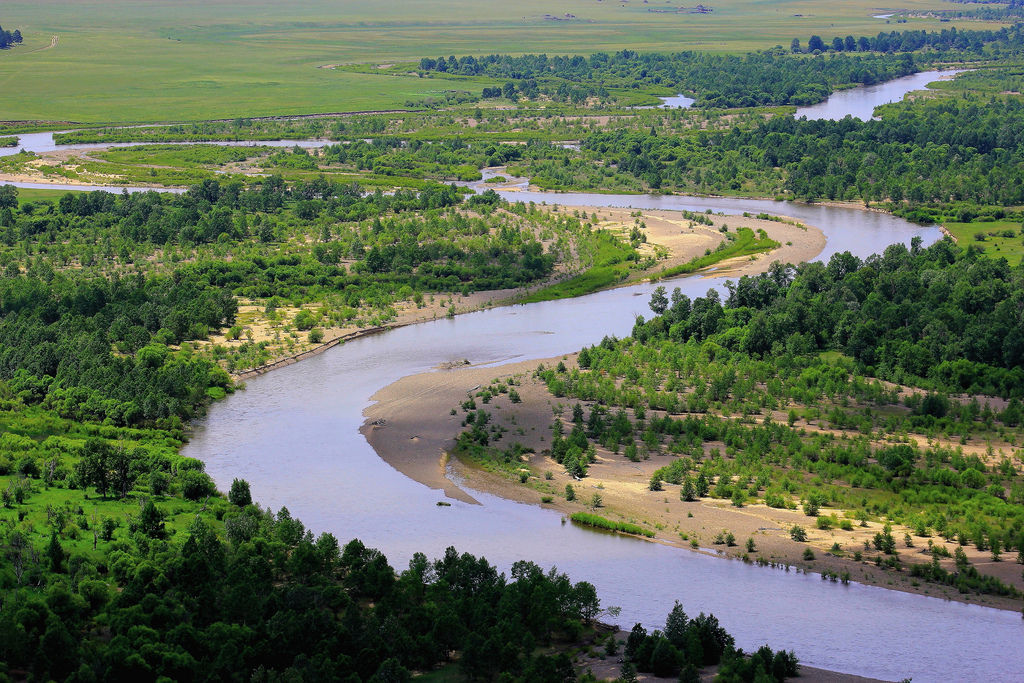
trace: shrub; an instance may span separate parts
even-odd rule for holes
[[[581,525],[630,534],[639,535],[651,538],[654,537],[654,532],[630,523],[613,521],[598,515],[582,512],[578,512],[571,515],[570,519],[574,522]]]
[[[192,470],[188,470],[181,476],[182,492],[183,496],[190,500],[198,500],[214,493],[215,488],[211,478],[203,472]]]

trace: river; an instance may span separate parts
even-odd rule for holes
[[[226,490],[235,476],[247,478],[257,499],[275,509],[283,505],[317,532],[329,529],[341,539],[358,538],[384,552],[395,567],[401,570],[416,550],[438,557],[448,545],[482,556],[506,571],[515,560],[528,559],[594,583],[605,604],[622,607],[619,623],[627,628],[636,621],[658,628],[676,598],[690,614],[714,612],[745,649],[764,644],[795,650],[807,665],[892,680],[912,675],[916,681],[965,679],[1012,680],[1011,672],[1024,670],[1024,652],[1005,646],[1022,638],[1021,617],[1013,613],[855,584],[844,586],[821,581],[820,577],[752,566],[629,538],[597,533],[563,524],[558,513],[474,492],[481,506],[452,501],[449,508],[435,505],[442,495],[405,477],[379,459],[358,431],[373,392],[403,376],[428,371],[453,358],[493,364],[557,355],[597,342],[606,334],[628,335],[636,314],[647,314],[646,303],[653,285],[637,285],[574,299],[495,309],[403,328],[363,339],[249,381],[247,389],[213,406],[207,418],[198,423],[184,454],[202,459],[220,488]],[[720,210],[729,213],[769,211],[786,214],[822,228],[828,239],[823,258],[846,248],[862,256],[919,235],[928,244],[939,237],[938,229],[917,227],[889,215],[858,210],[767,201],[656,196],[527,193],[508,192],[509,199],[577,205]],[[722,278],[689,277],[670,283],[694,297],[723,284]]]
[[[951,78],[967,70],[952,69],[943,71],[927,71],[869,86],[859,87],[832,93],[828,99],[818,104],[797,108],[795,118],[805,117],[812,120],[840,120],[848,115],[866,121],[873,118],[875,108],[884,104],[901,101],[906,94],[916,90],[927,89],[927,84],[940,80]]]
[[[343,542],[355,536],[385,552],[394,567],[402,569],[416,550],[438,557],[448,545],[482,556],[506,571],[516,560],[529,559],[595,585],[605,605],[622,607],[618,622],[627,628],[639,620],[650,628],[661,627],[674,599],[680,600],[689,614],[713,611],[745,650],[764,644],[794,650],[807,665],[890,680],[913,676],[915,681],[978,680],[1018,680],[1024,665],[1021,618],[1014,613],[854,584],[844,586],[821,581],[817,575],[767,569],[638,540],[564,525],[557,513],[475,492],[481,506],[452,501],[450,508],[435,505],[442,495],[402,475],[379,459],[358,431],[372,394],[401,377],[427,371],[452,358],[492,364],[558,355],[597,342],[606,334],[627,335],[637,314],[650,314],[645,304],[654,285],[636,285],[575,299],[501,308],[412,326],[357,340],[329,352],[250,380],[247,389],[215,404],[196,428],[183,454],[202,459],[222,491],[237,477],[247,478],[258,501],[275,509],[285,505],[314,531],[331,531]],[[822,259],[845,249],[864,256],[919,235],[927,244],[939,238],[937,228],[921,228],[886,214],[843,208],[748,199],[527,192],[523,186],[505,194],[509,199],[575,205],[786,214],[822,229],[828,240]],[[672,282],[692,297],[724,285],[724,279],[693,276]],[[30,146],[53,145],[51,134],[21,137]],[[867,88],[838,94],[866,94]],[[281,141],[277,145],[305,144],[301,141]]]

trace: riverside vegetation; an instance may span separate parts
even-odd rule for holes
[[[430,290],[456,281],[470,287],[495,286],[548,273],[556,258],[514,227],[518,219],[531,216],[557,235],[559,226],[583,227],[567,217],[551,218],[522,206],[497,209],[486,198],[469,203],[481,217],[445,213],[459,198],[450,187],[391,196],[334,190],[313,200],[312,216],[334,211],[326,226],[358,217],[370,221],[343,239],[361,242],[359,267],[339,268],[336,254],[279,255],[271,261],[245,248],[287,235],[294,198],[272,179],[250,189],[206,183],[183,195],[64,194],[57,202],[17,206],[16,191],[3,190],[4,260],[0,397],[3,584],[0,648],[3,678],[86,680],[128,677],[142,681],[167,676],[211,679],[301,677],[393,681],[458,660],[459,674],[469,679],[562,680],[575,677],[571,655],[594,640],[593,620],[601,613],[593,587],[520,561],[507,578],[483,560],[451,551],[433,563],[420,554],[397,576],[381,554],[354,540],[343,547],[331,533],[314,536],[284,508],[275,513],[255,506],[245,480],[236,480],[227,496],[216,491],[201,462],[180,456],[184,422],[236,387],[216,359],[187,344],[233,322],[238,311],[233,286],[266,287],[277,296],[314,297],[324,292],[345,292],[350,305],[378,290],[385,298],[398,281]],[[636,655],[638,666],[689,670],[719,663],[737,679],[760,671],[778,679],[795,673],[795,657],[763,650],[748,660],[712,617],[699,616],[673,636],[651,634],[652,655]],[[152,259],[161,246],[212,244],[236,250],[233,259]],[[501,217],[503,236],[490,243],[491,222]],[[400,234],[399,246],[378,242],[374,235]],[[461,264],[437,273],[435,261]],[[254,236],[245,222],[260,215]]]
[[[166,128],[85,132],[72,139],[178,141],[328,136],[340,143],[319,151],[158,146],[93,152],[71,161],[20,154],[0,160],[4,173],[52,165],[51,175],[80,180],[101,176],[191,186],[183,195],[75,193],[46,197],[0,189],[0,468],[2,568],[1,675],[10,679],[329,678],[341,670],[353,680],[397,680],[453,664],[466,679],[563,680],[574,676],[572,654],[595,643],[600,606],[592,587],[524,561],[503,576],[483,560],[451,551],[435,562],[418,555],[401,574],[363,543],[313,535],[286,511],[261,510],[240,478],[226,496],[216,491],[201,462],[179,456],[187,421],[236,388],[229,374],[264,364],[275,341],[292,349],[347,321],[372,326],[393,320],[397,304],[534,284],[577,270],[591,279],[570,295],[627,278],[640,258],[630,240],[593,228],[587,217],[505,202],[492,192],[467,199],[444,181],[476,179],[483,167],[502,165],[549,189],[714,192],[870,202],[916,220],[949,222],[962,242],[891,249],[863,263],[843,254],[824,264],[782,267],[694,301],[660,291],[628,340],[609,339],[580,353],[577,367],[543,368],[539,374],[555,396],[575,399],[570,429],[557,422],[551,455],[580,478],[597,449],[632,459],[667,454],[650,488],[678,487],[679,496],[802,509],[818,530],[886,522],[868,548],[833,551],[964,591],[1020,597],[1020,583],[982,573],[967,560],[966,547],[1004,561],[1024,557],[1020,444],[1022,369],[1020,231],[1020,28],[997,31],[883,34],[826,57],[772,50],[745,58],[624,53],[544,67],[554,76],[500,71],[537,66],[537,58],[476,59],[480,72],[446,75],[472,98],[443,98],[444,111],[289,122],[234,120]],[[625,645],[626,668],[693,679],[700,667],[717,663],[722,680],[780,680],[796,672],[795,656],[763,649],[746,658],[712,617],[687,618],[677,606],[660,633],[634,628]],[[924,99],[885,107],[880,121],[793,121],[791,105],[820,100],[833,89],[964,59],[983,68]],[[627,110],[624,91],[638,88],[647,99],[682,87],[698,95],[700,111]],[[497,459],[487,412],[475,409],[462,444]],[[930,543],[927,562],[906,562],[896,548],[903,528],[911,542]],[[245,339],[244,314],[270,321],[279,339]],[[584,512],[581,523],[646,534],[651,530]],[[753,74],[767,67],[779,76],[764,93],[743,93]],[[730,74],[725,92],[698,78],[709,63]],[[772,247],[751,232],[729,242],[742,254]],[[499,459],[517,469],[522,451],[512,446]],[[380,76],[404,89],[397,67]],[[610,657],[621,644],[602,637]]]
[[[1022,478],[1021,329],[1021,267],[958,252],[947,240],[927,249],[894,246],[864,262],[840,253],[826,265],[778,266],[762,276],[740,278],[723,302],[715,291],[695,300],[658,288],[651,303],[655,318],[637,321],[630,339],[609,339],[579,352],[578,369],[544,368],[537,373],[554,397],[575,398],[570,429],[556,421],[549,455],[580,478],[598,453],[635,460],[667,455],[671,460],[654,472],[649,489],[675,486],[682,501],[718,497],[739,508],[757,502],[772,508],[801,508],[818,530],[850,530],[871,520],[887,524],[862,550],[843,543],[841,531],[833,552],[873,561],[916,578],[955,586],[959,591],[1021,597],[1019,576],[1007,582],[973,568],[961,548],[970,544],[996,562],[1006,557],[1024,564],[1024,482]],[[891,524],[906,529],[905,548],[927,542],[928,562],[902,561]],[[460,442],[486,445],[479,414]],[[801,528],[792,527],[793,540],[807,540]]]

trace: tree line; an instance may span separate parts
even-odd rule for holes
[[[0,49],[8,49],[13,46],[21,44],[23,41],[23,37],[19,28],[12,31],[5,30],[0,26]]]
[[[787,115],[719,131],[685,130],[676,136],[663,129],[631,130],[627,128],[590,133],[580,141],[580,150],[537,149],[522,163],[535,182],[555,188],[586,188],[623,176],[637,180],[640,187],[684,191],[739,191],[761,195],[789,194],[801,199],[858,199],[868,202],[891,202],[892,210],[927,224],[945,213],[968,221],[984,212],[996,219],[1017,216],[1014,207],[1024,202],[1020,137],[1024,105],[1014,97],[981,97],[968,95],[892,106],[880,120],[797,120]]]
[[[819,36],[812,36],[805,51],[796,37],[790,45],[790,52],[835,53],[822,60],[788,56],[781,48],[739,55],[714,55],[696,52],[661,54],[625,50],[615,53],[596,53],[589,56],[500,55],[424,58],[419,63],[421,71],[487,77],[507,81],[501,88],[488,87],[483,97],[534,98],[541,94],[582,104],[589,96],[607,100],[611,88],[664,87],[695,94],[698,107],[740,107],[814,104],[825,99],[836,88],[859,84],[869,85],[917,72],[922,64],[968,56],[973,58],[1020,53],[1024,44],[1021,24],[997,30],[962,30],[882,32],[873,37],[836,37],[828,44]]]

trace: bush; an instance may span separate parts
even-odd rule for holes
[[[241,507],[246,507],[252,503],[250,488],[249,483],[243,479],[234,479],[229,494],[229,501],[234,505]]]
[[[312,328],[308,334],[308,338],[309,342],[316,344],[322,343],[324,338],[324,333],[322,329],[318,328]]]
[[[293,323],[298,330],[302,331],[311,330],[315,324],[315,318],[310,311],[303,309],[294,318]]]
[[[182,493],[185,498],[191,500],[199,500],[215,493],[215,487],[211,478],[206,473],[193,470],[187,470],[181,477]]]
[[[608,530],[643,536],[653,538],[655,533],[651,531],[634,524],[623,522],[617,522],[608,519],[601,516],[582,512],[572,513],[570,519],[577,524]]]
[[[798,525],[794,525],[790,530],[790,535],[793,540],[799,542],[807,542],[807,537],[806,530],[802,527]]]

